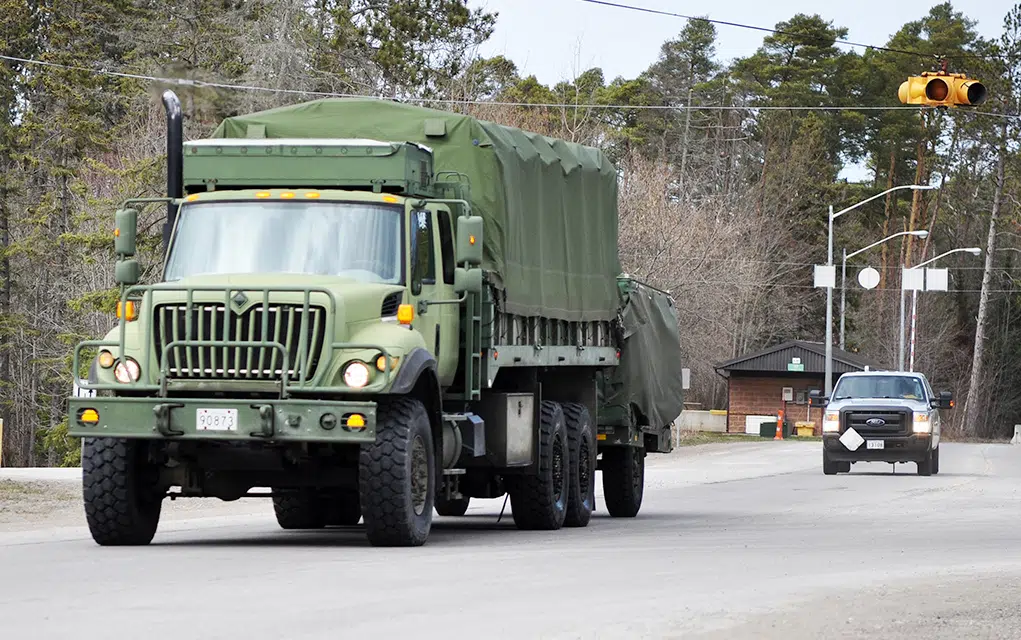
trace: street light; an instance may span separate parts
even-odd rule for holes
[[[831,204],[829,208],[828,225],[828,253],[826,267],[833,269],[833,223],[836,218],[860,206],[894,191],[902,189],[923,190],[938,189],[936,185],[900,185],[886,190],[835,213]],[[826,319],[825,370],[825,396],[829,396],[832,390],[832,308],[833,284],[827,284]]]
[[[847,259],[852,258],[868,250],[886,242],[894,238],[906,235],[918,237],[923,239],[927,237],[929,232],[926,230],[917,230],[915,231],[905,231],[896,233],[850,254],[847,254],[844,248],[843,253],[841,287],[840,324],[840,349],[845,349],[845,313],[846,291],[846,267]]]
[[[917,298],[917,288],[912,290],[912,312],[911,323],[909,371],[913,371],[915,349]],[[980,255],[982,252],[981,248],[975,247],[954,249],[946,252],[912,267],[910,269],[917,269],[934,262],[948,255],[961,252],[966,252],[976,256]],[[903,370],[903,363],[899,369]],[[902,291],[902,301],[903,299],[903,289]],[[902,316],[902,326],[903,324],[903,314]]]

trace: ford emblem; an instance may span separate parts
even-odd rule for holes
[[[878,427],[883,426],[887,423],[881,418],[872,418],[866,421],[867,426]]]

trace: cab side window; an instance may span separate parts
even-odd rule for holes
[[[445,210],[440,210],[438,214],[438,219],[440,238],[443,279],[444,283],[449,285],[454,283],[454,272],[455,268],[452,227],[449,212]]]
[[[435,256],[433,238],[432,217],[427,210],[423,209],[413,212],[413,224],[414,240],[417,245],[417,256],[414,275],[424,284],[436,284],[435,263]]]

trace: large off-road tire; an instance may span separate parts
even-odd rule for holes
[[[273,495],[272,499],[275,515],[279,526],[285,530],[318,529],[325,526],[325,515],[317,492],[313,489],[284,489],[272,488]]]
[[[151,542],[158,527],[165,490],[161,485],[159,468],[148,459],[146,442],[134,440],[89,437],[84,439],[82,457],[83,498],[87,524],[95,542],[102,546],[145,545]]]
[[[524,530],[557,530],[563,526],[567,509],[569,486],[569,450],[563,409],[557,402],[541,401],[537,467],[534,474],[517,477],[509,492],[513,519],[518,528]]]
[[[609,447],[603,450],[602,479],[604,498],[609,514],[613,517],[635,517],[640,510],[644,491],[644,449],[637,447]]]
[[[470,497],[463,497],[459,499],[453,499],[437,498],[435,505],[436,512],[442,516],[450,516],[459,517],[465,515],[470,503]]]
[[[320,498],[326,526],[352,526],[358,524],[362,516],[359,494],[357,490],[335,490],[321,494]]]
[[[831,460],[827,452],[824,449],[823,454],[823,473],[826,475],[836,475],[840,470],[840,465],[837,461]]]
[[[935,451],[931,450],[926,454],[925,458],[917,463],[917,474],[920,476],[931,476],[933,472],[933,461]]]
[[[589,411],[583,404],[564,403],[563,408],[570,455],[568,500],[564,526],[573,527],[583,527],[588,525],[595,507],[595,478],[597,451],[596,442]]]
[[[425,544],[430,532],[436,491],[435,454],[429,418],[423,403],[416,399],[404,397],[381,400],[377,410],[377,431],[375,443],[361,447],[359,462],[359,490],[367,537],[373,546],[419,546]]]

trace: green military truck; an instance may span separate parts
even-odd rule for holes
[[[212,497],[233,501],[270,487],[277,520],[287,530],[359,523],[373,546],[417,546],[427,541],[434,515],[463,515],[471,498],[509,497],[514,522],[521,529],[550,530],[587,524],[595,507],[595,470],[601,469],[606,506],[612,517],[634,517],[642,504],[645,453],[671,450],[670,424],[683,407],[677,320],[671,296],[620,273],[617,249],[617,172],[601,151],[453,113],[382,100],[326,99],[225,119],[210,138],[184,142],[179,99],[166,91],[168,197],[129,200],[116,212],[115,239],[118,325],[102,340],[83,342],[74,349],[75,371],[89,365],[88,386],[96,396],[68,398],[70,433],[82,438],[83,496],[90,533],[100,545],[140,545],[153,540],[165,497]],[[142,285],[136,245],[139,208],[165,203],[162,278]]]

